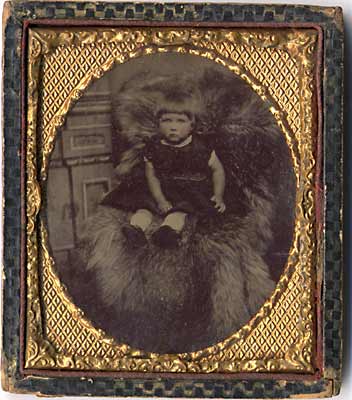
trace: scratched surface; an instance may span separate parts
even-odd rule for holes
[[[340,217],[341,203],[342,109],[341,105],[342,89],[342,50],[343,38],[340,13],[332,9],[311,8],[306,6],[218,5],[207,5],[107,3],[33,2],[29,4],[16,2],[7,21],[5,34],[4,71],[4,102],[6,110],[4,114],[4,140],[5,144],[4,171],[5,184],[4,247],[5,269],[3,327],[3,384],[6,389],[17,392],[37,392],[50,395],[141,396],[252,398],[284,398],[296,394],[305,394],[312,397],[318,393],[328,395],[337,393],[340,385],[341,340],[341,271],[342,267],[339,235],[342,228],[342,222]],[[324,282],[323,300],[324,310],[323,320],[324,328],[324,378],[311,382],[295,380],[276,382],[275,378],[263,380],[182,379],[161,379],[157,381],[141,378],[117,380],[112,377],[88,379],[82,379],[78,377],[41,379],[33,376],[24,378],[20,370],[20,316],[19,312],[20,272],[21,193],[20,188],[20,119],[21,115],[20,90],[20,45],[23,21],[34,18],[75,19],[95,18],[112,20],[199,21],[219,22],[223,21],[244,22],[311,22],[321,24],[324,34],[324,78],[323,82],[324,98],[323,108],[324,114],[324,183],[326,188]]]

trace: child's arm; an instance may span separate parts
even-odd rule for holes
[[[213,190],[214,194],[211,200],[215,203],[214,207],[221,213],[225,212],[226,207],[223,199],[225,187],[225,172],[222,164],[215,152],[213,152],[210,160],[209,165],[212,171],[213,185]]]
[[[171,204],[165,197],[162,191],[161,187],[160,182],[155,173],[154,167],[151,161],[145,160],[145,171],[149,189],[161,212],[165,213],[172,208]]]

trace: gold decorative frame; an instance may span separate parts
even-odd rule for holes
[[[315,372],[314,297],[319,256],[319,244],[316,240],[316,199],[315,194],[317,125],[315,118],[315,78],[317,69],[318,31],[314,29],[205,28],[135,27],[105,28],[36,28],[28,29],[27,88],[26,179],[26,315],[24,368],[96,371],[222,373],[243,372],[260,372],[311,373]],[[40,215],[42,186],[46,180],[49,160],[54,145],[57,129],[64,123],[65,117],[73,103],[79,99],[85,89],[94,79],[98,79],[115,65],[133,58],[159,52],[175,52],[192,54],[212,60],[223,65],[242,78],[267,102],[281,129],[291,150],[297,186],[295,235],[285,269],[273,294],[250,322],[224,341],[201,351],[174,355],[149,353],[116,343],[102,331],[95,329],[74,304],[56,275],[54,261],[49,252],[47,231]]]

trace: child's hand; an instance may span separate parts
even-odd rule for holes
[[[166,200],[161,202],[160,203],[159,201],[158,206],[160,210],[163,214],[167,213],[171,208],[172,210],[172,204]]]
[[[219,213],[223,213],[226,209],[226,207],[222,198],[223,197],[219,197],[215,195],[211,198],[211,201],[215,203],[214,205],[214,209],[215,207]]]

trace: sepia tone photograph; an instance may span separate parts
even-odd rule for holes
[[[1,364],[2,388],[16,397],[28,393],[44,396],[251,398],[327,397],[337,395],[346,374],[342,371],[344,333],[343,324],[343,173],[343,108],[344,20],[346,16],[341,7],[272,4],[132,3],[70,1],[45,3],[9,0],[3,6],[3,104],[3,214],[2,333]]]
[[[216,344],[231,336],[252,319],[272,294],[285,267],[292,242],[294,229],[296,184],[291,153],[283,134],[270,110],[270,102],[263,101],[247,82],[223,66],[195,55],[164,53],[140,57],[116,66],[91,85],[68,113],[66,122],[57,135],[54,152],[51,157],[46,192],[46,217],[50,246],[56,270],[70,297],[95,327],[101,329],[116,341],[144,351],[160,353],[180,353],[196,351]]]

